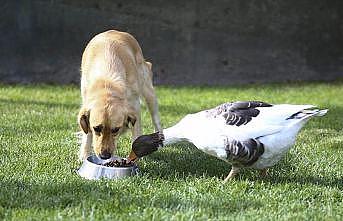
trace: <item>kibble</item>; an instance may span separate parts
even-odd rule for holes
[[[110,167],[129,167],[133,166],[133,162],[125,159],[121,159],[123,160],[113,160],[103,164],[103,166]]]

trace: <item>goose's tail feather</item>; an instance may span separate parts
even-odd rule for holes
[[[292,131],[295,137],[299,131],[305,124],[310,119],[313,117],[318,116],[324,116],[328,111],[328,109],[322,109],[324,110],[316,109],[304,109],[294,114],[287,119],[291,121],[289,125],[288,124],[288,128],[293,128],[289,131]]]
[[[326,114],[328,111],[328,109],[324,109],[322,110],[318,110],[316,114],[314,115],[317,116],[322,116],[326,115]]]
[[[314,116],[324,116],[328,111],[328,109],[322,109],[324,110],[316,109],[304,109],[294,114],[287,118],[287,120],[290,119],[299,119],[303,120]]]

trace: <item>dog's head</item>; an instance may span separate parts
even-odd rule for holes
[[[116,149],[116,145],[118,137],[122,134],[129,128],[134,126],[136,119],[136,117],[133,111],[130,111],[130,108],[122,102],[118,101],[107,103],[106,104],[98,102],[90,109],[81,109],[79,115],[79,124],[82,130],[87,134],[92,132],[92,142],[94,151],[96,155],[104,159],[110,158],[112,154]]]

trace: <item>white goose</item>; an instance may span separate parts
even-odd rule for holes
[[[136,139],[132,145],[132,150],[129,157],[131,160],[151,153],[157,150],[159,147],[181,141],[187,141],[192,143],[199,149],[206,153],[232,164],[232,168],[229,174],[224,181],[225,182],[232,178],[239,172],[240,168],[248,167],[262,170],[262,174],[265,174],[268,168],[276,164],[295,142],[297,134],[307,121],[314,116],[322,116],[326,114],[328,110],[321,110],[317,109],[312,105],[291,105],[287,104],[273,105],[267,103],[255,101],[226,103],[209,110],[205,110],[197,113],[187,115],[175,125],[163,130],[164,135],[157,133],[141,136]]]

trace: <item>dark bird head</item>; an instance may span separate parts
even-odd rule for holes
[[[162,133],[158,132],[152,134],[139,136],[133,143],[131,152],[128,158],[128,159],[132,161],[136,160],[136,159],[152,153],[158,150],[158,148],[163,146],[164,136]]]

